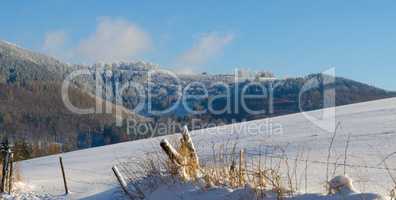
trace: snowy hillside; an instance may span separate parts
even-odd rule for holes
[[[386,195],[392,186],[392,182],[381,161],[387,155],[395,151],[396,135],[396,98],[388,99],[340,107],[336,109],[336,120],[340,125],[334,145],[335,151],[331,153],[338,156],[343,155],[348,134],[351,134],[348,155],[347,174],[355,180],[355,186],[358,190],[366,192],[376,192]],[[301,114],[295,114],[270,119],[270,123],[281,125],[283,134],[269,134],[266,128],[253,133],[247,134],[246,129],[255,125],[268,123],[268,120],[260,120],[222,127],[191,132],[200,156],[211,154],[213,144],[223,144],[227,142],[237,142],[240,147],[247,149],[248,155],[252,156],[256,153],[266,151],[268,146],[283,145],[290,159],[295,157],[301,151],[309,152],[309,179],[308,189],[312,192],[323,192],[323,187],[326,176],[325,171],[329,144],[332,134],[322,130],[314,125]],[[121,192],[111,170],[112,166],[126,159],[143,157],[146,152],[160,151],[159,142],[160,138],[155,138],[84,150],[63,154],[63,159],[71,193],[67,198],[91,200],[96,199],[115,199]],[[50,156],[26,161],[19,163],[24,182],[32,192],[36,193],[53,195],[61,199],[64,192],[62,179],[57,156]],[[396,159],[391,159],[386,162],[392,172],[396,173]],[[343,158],[334,157],[329,161],[343,164]],[[307,114],[312,115],[320,113],[320,111],[315,111]],[[343,170],[343,166],[339,166],[338,175]]]

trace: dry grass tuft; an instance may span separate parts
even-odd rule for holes
[[[138,199],[142,199],[161,185],[166,184],[173,184],[186,182],[200,186],[204,190],[214,187],[225,187],[233,189],[245,188],[247,185],[255,191],[257,197],[263,198],[269,193],[274,194],[280,200],[285,197],[292,196],[297,184],[298,180],[292,180],[294,176],[292,166],[296,167],[297,163],[289,166],[289,161],[285,158],[274,161],[271,160],[270,165],[264,163],[271,158],[267,158],[265,154],[252,158],[248,157],[243,149],[238,149],[236,144],[229,148],[225,148],[222,144],[219,147],[213,146],[213,155],[206,159],[200,160],[188,133],[187,133],[179,140],[172,140],[172,142],[164,140],[160,143],[164,153],[159,152],[147,154],[144,159],[132,160],[120,164],[120,169],[128,178],[131,186],[131,190]],[[286,166],[289,171],[287,176],[282,176],[281,172],[281,168]]]

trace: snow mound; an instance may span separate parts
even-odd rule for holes
[[[247,184],[245,188],[233,189],[225,187],[215,187],[208,189],[204,189],[192,183],[175,183],[173,184],[160,186],[143,200],[173,200],[177,199],[190,200],[261,200],[277,200],[278,198],[274,192],[270,191],[266,191],[264,196],[258,196],[255,190]],[[291,197],[281,197],[285,200],[384,200],[381,196],[371,193],[360,193],[356,191],[349,190],[344,188],[344,190],[340,190],[333,194],[328,195],[316,194],[297,194]],[[342,176],[334,178],[332,181],[346,180],[350,183],[352,183],[348,177]],[[344,187],[345,185],[339,186]]]
[[[233,190],[226,188],[221,188],[219,187],[215,188],[211,188],[207,190],[203,190],[199,187],[192,184],[175,184],[171,185],[165,185],[161,186],[148,196],[145,200],[172,200],[176,199],[195,200],[222,200],[227,199],[231,200],[246,199],[254,199],[254,193],[247,189],[243,189]]]
[[[32,193],[18,193],[10,195],[5,194],[1,196],[0,195],[1,199],[6,200],[65,200],[68,198],[64,197],[56,197],[46,194],[48,195],[37,194],[30,192]]]
[[[3,200],[65,200],[68,198],[65,196],[53,196],[49,194],[39,194],[35,192],[32,191],[33,188],[21,182],[16,182],[15,185],[15,191],[12,192],[12,194],[0,194],[0,199]]]

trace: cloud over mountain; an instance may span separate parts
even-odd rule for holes
[[[188,69],[192,71],[212,59],[221,54],[224,50],[225,46],[232,42],[234,39],[234,35],[229,33],[227,34],[221,34],[214,32],[210,32],[212,33],[207,33],[200,36],[195,42],[192,47],[180,55],[177,60],[178,65],[188,72]]]
[[[86,63],[101,62],[130,61],[152,48],[152,41],[150,35],[137,25],[126,20],[106,17],[100,18],[95,31],[86,37],[81,39],[78,44],[71,46],[65,45],[68,37],[67,32],[60,30],[46,33],[42,48],[43,51],[63,60],[78,63],[82,62]]]
[[[57,30],[55,31],[51,31],[46,33],[44,39],[41,49],[44,53],[48,54],[62,60],[66,61],[70,61],[73,55],[72,49],[66,47],[68,42],[68,35],[66,31],[62,30]]]
[[[108,62],[124,60],[131,60],[141,53],[145,52],[151,48],[151,40],[149,34],[142,30],[139,26],[122,19],[102,18],[100,20],[95,33],[91,34],[88,38],[82,40],[77,49],[77,50],[83,57],[86,61],[91,62],[101,61]]]

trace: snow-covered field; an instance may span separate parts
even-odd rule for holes
[[[396,151],[394,144],[396,144],[396,98],[339,107],[336,110],[336,121],[340,123],[340,127],[337,133],[332,153],[331,162],[343,163],[346,142],[349,134],[351,134],[347,157],[347,174],[354,179],[356,188],[361,191],[380,193],[386,195],[392,187],[392,181],[381,162],[386,155]],[[244,148],[252,154],[259,152],[265,152],[271,145],[280,145],[284,147],[289,158],[293,159],[299,153],[309,154],[308,177],[308,191],[313,192],[323,192],[326,178],[326,164],[330,139],[333,133],[327,132],[319,128],[300,113],[286,116],[278,117],[267,120],[259,120],[217,128],[206,129],[192,132],[192,136],[200,155],[206,155],[211,154],[213,144],[238,143],[239,147]],[[99,199],[116,199],[122,195],[112,172],[111,167],[123,160],[132,157],[136,158],[143,157],[146,152],[160,151],[159,142],[162,138],[155,138],[66,153],[62,155],[71,194],[65,198],[90,200]],[[64,199],[64,189],[57,155],[34,159],[19,163],[24,182],[33,194],[50,195],[54,198]],[[270,135],[264,125],[269,123],[277,127],[282,126],[282,132]],[[396,175],[396,158],[386,161],[391,171]],[[342,174],[344,167],[339,165],[335,174]],[[308,114],[315,115],[322,111],[315,111]],[[257,125],[262,125],[260,130],[256,131]],[[298,174],[303,174],[303,169],[299,169]],[[251,132],[247,131],[250,126]]]

